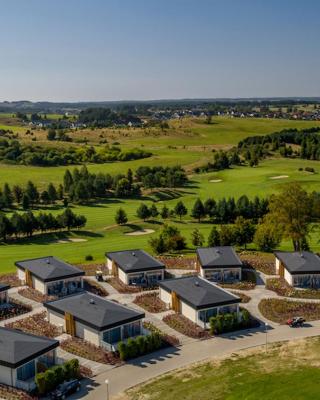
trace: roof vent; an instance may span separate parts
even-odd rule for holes
[[[50,264],[50,259],[48,257],[46,260],[47,265],[48,264]]]
[[[195,281],[195,286],[199,286],[199,282],[197,281]]]
[[[300,253],[300,257],[303,258],[304,258],[304,254],[302,253]]]
[[[132,252],[132,256],[135,256],[135,252]]]
[[[220,254],[221,252],[219,248],[218,250],[217,248],[216,253]]]
[[[90,304],[95,304],[95,303],[94,299],[90,299]]]

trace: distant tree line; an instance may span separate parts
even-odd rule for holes
[[[43,146],[37,146],[29,144],[23,144],[16,140],[11,140],[0,138],[0,161],[7,163],[14,164],[41,166],[49,166],[68,165],[86,163],[102,163],[118,161],[125,161],[141,159],[150,157],[153,153],[140,149],[133,149],[126,151],[122,151],[118,146],[104,146],[97,149],[92,146],[70,147],[66,148],[60,147],[55,148]]]
[[[143,124],[140,118],[132,113],[127,109],[123,109],[118,112],[112,110],[108,108],[96,107],[86,109],[80,112],[78,119],[79,122],[93,127],[107,127],[123,125],[127,125],[130,123],[137,125]]]
[[[73,228],[78,229],[84,227],[86,224],[86,217],[82,215],[78,215],[74,213],[68,207],[63,213],[56,216],[50,213],[40,213],[36,215],[30,211],[21,214],[16,212],[9,217],[2,213],[0,213],[0,240],[5,241],[11,237],[32,237],[35,231],[40,231],[41,233],[48,232],[60,231],[65,229],[69,230]]]

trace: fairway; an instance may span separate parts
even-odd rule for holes
[[[288,400],[311,400],[319,398],[320,382],[319,384],[320,372],[318,367],[319,359],[319,350],[320,344],[318,338],[294,341],[287,344],[275,345],[267,355],[259,349],[246,357],[245,352],[225,360],[210,363],[210,362],[169,374],[143,386],[128,391],[128,400],[158,400],[162,399],[171,400],[194,400],[198,399],[205,400],[269,400],[277,399]]]
[[[209,197],[217,199],[224,197],[233,197],[237,199],[244,194],[251,198],[257,195],[264,197],[276,192],[287,182],[298,181],[309,191],[319,190],[320,178],[320,163],[316,161],[284,158],[265,159],[256,167],[236,167],[215,173],[192,174],[193,167],[204,163],[213,158],[210,145],[230,145],[249,135],[263,134],[290,127],[298,128],[314,126],[320,123],[313,121],[306,121],[251,119],[216,117],[211,125],[206,124],[203,120],[185,119],[181,121],[171,121],[169,130],[161,136],[145,135],[141,137],[141,130],[125,130],[131,133],[124,137],[122,145],[129,148],[144,145],[145,149],[152,148],[152,157],[140,160],[88,165],[89,172],[101,172],[113,174],[126,173],[129,167],[134,170],[140,166],[150,166],[161,165],[170,166],[181,164],[189,171],[190,184],[181,189],[147,192],[143,199],[110,199],[89,205],[72,205],[73,211],[86,216],[87,224],[84,231],[72,233],[73,237],[86,240],[82,242],[60,243],[56,241],[65,238],[66,234],[37,235],[32,239],[0,245],[1,259],[0,273],[14,271],[15,260],[50,255],[55,255],[73,263],[84,263],[87,255],[93,255],[93,262],[104,262],[104,253],[110,251],[141,247],[150,252],[149,239],[156,235],[163,222],[160,218],[148,223],[137,221],[136,210],[143,200],[149,206],[154,200],[159,210],[165,203],[171,210],[178,201],[182,200],[188,209],[188,215],[181,222],[175,219],[168,221],[178,227],[187,240],[188,249],[184,252],[188,255],[194,254],[194,248],[191,244],[191,233],[197,227],[203,234],[206,240],[213,225],[207,222],[197,224],[189,215],[196,198],[200,197],[203,201]],[[62,183],[63,176],[67,167],[40,167],[12,165],[0,165],[0,187],[7,181],[11,185],[18,184],[25,185],[29,178],[43,190],[52,181],[55,185]],[[114,226],[114,215],[120,206],[126,211],[130,225],[123,227]],[[313,251],[320,250],[317,229],[311,233],[310,242]],[[138,236],[129,236],[124,234],[141,228],[152,229],[154,233]],[[291,243],[285,240],[281,245],[281,249],[291,250]],[[51,209],[42,209],[57,214],[62,212],[62,208]],[[305,172],[304,167],[313,167],[316,173]]]

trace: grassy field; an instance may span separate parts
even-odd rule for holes
[[[135,212],[142,200],[115,200],[109,199],[102,203],[84,206],[75,206],[74,211],[85,215],[88,221],[86,231],[72,234],[77,238],[82,238],[83,242],[58,243],[64,234],[44,236],[16,243],[0,245],[1,262],[0,273],[12,271],[16,260],[53,254],[74,263],[83,263],[86,255],[92,255],[95,262],[102,262],[106,251],[140,247],[150,250],[148,242],[152,235],[138,236],[125,236],[125,232],[143,227],[147,227],[156,231],[161,227],[159,220],[152,224],[136,222]],[[171,165],[181,164],[191,171],[191,167],[208,160],[213,156],[208,146],[221,143],[234,144],[241,138],[249,135],[270,132],[287,127],[299,127],[315,125],[315,122],[251,119],[217,118],[214,124],[208,125],[201,121],[188,120],[171,122],[174,135],[157,137],[153,136],[141,138],[136,130],[137,137],[125,137],[124,146],[142,145],[146,140],[152,148],[153,156],[142,160],[87,166],[91,172],[125,173],[128,168],[136,169],[140,165]],[[252,198],[256,195],[265,196],[278,191],[285,182],[300,181],[307,190],[319,190],[320,176],[319,162],[305,160],[276,158],[263,161],[257,168],[239,167],[217,173],[190,175],[191,184],[182,190],[164,190],[146,195],[143,201],[150,205],[155,200],[160,209],[164,203],[171,209],[180,198],[184,202],[190,211],[195,199],[199,197],[203,200],[209,197],[217,198],[234,196],[237,200],[243,193]],[[66,167],[56,167],[48,168],[7,165],[0,165],[0,187],[6,182],[24,185],[29,178],[41,188],[46,187],[49,182],[60,184]],[[207,223],[197,224],[187,216],[182,222],[176,221],[170,222],[177,225],[190,244],[191,231],[197,226],[207,239],[212,224]],[[127,213],[132,227],[113,227],[115,211],[121,206]],[[318,231],[313,231],[310,243],[313,250],[320,250]],[[297,170],[306,166],[313,167],[317,173],[312,174]],[[283,242],[281,249],[291,249],[291,243]],[[189,130],[190,138],[186,139],[182,130]],[[63,210],[58,208],[51,211],[58,214]],[[209,145],[203,148],[201,141]],[[281,175],[283,179],[271,179]],[[195,250],[191,247],[187,252],[191,253]]]
[[[245,352],[225,360],[209,362],[165,375],[147,384],[129,391],[126,398],[132,400],[194,400],[198,399],[205,400],[270,400],[274,399],[289,400],[312,400],[319,397],[320,383],[319,357],[320,343],[319,337],[311,339],[295,341],[283,344],[274,345],[267,355],[261,350]]]

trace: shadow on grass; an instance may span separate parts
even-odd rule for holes
[[[72,239],[75,234],[77,237],[82,236],[88,238],[92,238],[103,237],[104,235],[100,233],[89,231],[83,230],[78,231],[70,231],[58,232],[42,234],[36,234],[30,238],[31,237],[27,237],[15,239],[10,239],[9,241],[0,243],[0,246],[17,245],[17,244],[22,245],[29,245],[36,244],[47,245],[52,244],[59,240],[65,240]]]

